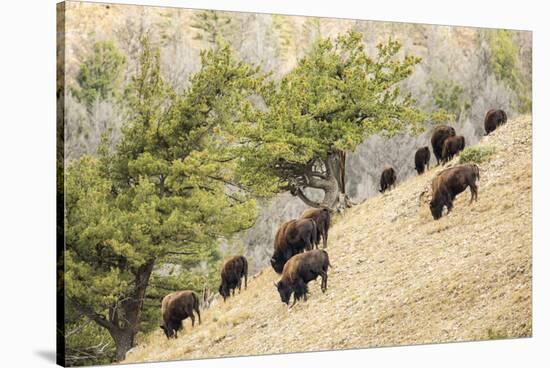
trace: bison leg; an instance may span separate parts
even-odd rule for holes
[[[187,315],[188,315],[191,320],[192,324],[192,328],[193,326],[194,328],[195,318],[193,311],[193,306],[189,305],[190,306],[187,306],[185,311]]]
[[[474,182],[474,184],[470,184],[470,188],[471,194],[470,205],[474,200],[477,201],[477,196],[478,198],[477,191],[477,187]]]
[[[195,310],[198,316],[198,320],[200,326],[201,323],[201,318],[200,311],[198,305],[197,307],[196,305]]]
[[[321,287],[321,289],[323,293],[326,292],[327,288],[327,282],[328,276],[326,272],[325,271],[321,271],[320,274],[322,278]]]
[[[245,291],[247,288],[247,276],[246,272],[244,276],[245,282]]]

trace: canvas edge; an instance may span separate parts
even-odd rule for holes
[[[56,4],[56,56],[57,60],[56,67],[56,364],[66,367],[65,350],[65,307],[64,298],[65,294],[64,285],[64,200],[64,155],[65,99],[65,16],[66,2],[61,2]]]

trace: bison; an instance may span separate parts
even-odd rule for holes
[[[457,166],[444,170],[435,177],[432,182],[432,199],[430,202],[430,208],[433,218],[437,220],[442,217],[443,207],[447,207],[448,212],[452,211],[454,198],[469,186],[471,193],[470,204],[478,198],[476,180],[479,180],[479,169],[477,165],[473,164],[466,164]]]
[[[328,231],[330,227],[331,223],[331,213],[330,209],[326,208],[321,208],[319,209],[315,208],[310,209],[306,209],[302,214],[301,218],[303,219],[312,218],[316,223],[317,231],[317,235],[316,246],[320,243],[321,237],[323,241],[323,248],[327,248],[328,235]]]
[[[485,117],[484,126],[486,132],[485,136],[489,134],[496,129],[501,125],[505,124],[507,121],[507,116],[504,110],[496,109],[492,109],[487,112]]]
[[[432,135],[431,140],[433,152],[436,158],[438,166],[442,159],[442,155],[443,147],[445,140],[449,137],[457,135],[454,128],[449,126],[443,125],[439,125],[434,128]]]
[[[446,162],[450,161],[453,157],[465,148],[465,138],[462,136],[453,136],[447,138],[444,143],[442,153],[442,162]]]
[[[393,186],[395,186],[396,178],[396,174],[395,170],[391,167],[386,167],[383,171],[381,175],[380,181],[380,185],[381,189],[379,191],[382,193],[389,189]]]
[[[279,293],[282,302],[288,305],[292,294],[294,294],[294,299],[291,308],[302,296],[307,302],[307,296],[308,290],[307,283],[316,279],[319,275],[322,278],[321,289],[323,293],[327,290],[327,284],[328,276],[327,272],[330,265],[328,254],[325,250],[316,249],[295,255],[285,264],[281,279],[275,285]]]
[[[187,290],[184,291],[179,291],[168,294],[162,299],[161,308],[161,314],[164,324],[160,326],[167,338],[177,337],[177,332],[183,328],[182,323],[183,320],[189,317],[192,322],[192,326],[194,326],[195,320],[193,311],[197,312],[199,323],[201,323],[201,319],[199,307],[199,298],[195,292]]]
[[[273,268],[277,273],[281,273],[283,270],[284,264],[294,255],[313,248],[316,243],[318,238],[316,222],[313,219],[309,218],[307,219],[303,219],[291,220],[282,224],[275,235],[274,246],[274,253],[270,261]]]
[[[420,148],[416,151],[414,159],[415,163],[415,168],[418,174],[419,175],[423,173],[424,173],[425,169],[429,169],[430,156],[431,156],[429,148],[426,146],[421,148]]]
[[[225,302],[226,298],[230,296],[231,290],[234,297],[235,288],[237,288],[241,291],[242,278],[244,277],[245,285],[245,291],[247,287],[248,261],[244,256],[234,256],[229,259],[223,264],[221,272],[221,283],[219,287],[219,292]]]

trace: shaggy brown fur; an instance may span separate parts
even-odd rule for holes
[[[498,128],[501,125],[505,124],[507,121],[507,116],[504,110],[497,109],[490,109],[485,116],[484,127],[487,135]]]
[[[231,290],[235,295],[235,289],[237,288],[241,291],[242,278],[244,277],[245,283],[245,291],[247,287],[248,261],[244,256],[234,256],[225,261],[221,271],[221,283],[219,287],[219,292],[225,302],[226,298],[230,296]]]
[[[465,138],[462,136],[455,136],[449,137],[445,140],[443,147],[442,156],[442,162],[446,162],[450,161],[453,157],[465,148]]]
[[[320,243],[321,237],[323,241],[323,248],[327,247],[328,236],[328,232],[331,224],[331,213],[330,209],[326,208],[312,208],[304,210],[301,216],[302,219],[312,218],[316,222],[317,230],[317,235],[316,246]]]
[[[391,189],[392,186],[395,186],[396,180],[396,174],[395,170],[391,167],[388,167],[383,170],[380,180],[380,185],[381,189],[379,191],[382,193],[387,190]]]
[[[183,328],[182,323],[183,320],[189,317],[192,322],[192,326],[194,326],[195,319],[193,311],[197,312],[199,323],[201,323],[201,319],[199,307],[199,299],[196,293],[192,291],[185,290],[171,293],[164,297],[161,304],[161,314],[164,324],[160,326],[168,338],[174,337],[177,338],[177,332]]]
[[[434,128],[432,135],[431,140],[433,152],[436,158],[438,166],[442,159],[442,155],[443,145],[446,139],[451,136],[455,136],[456,133],[453,127],[443,125],[439,125]]]
[[[307,296],[308,290],[307,283],[315,279],[319,276],[322,276],[321,289],[323,293],[327,290],[327,284],[328,276],[327,272],[330,265],[328,254],[325,250],[321,250],[315,249],[304,253],[293,256],[285,265],[283,271],[280,281],[275,285],[280,295],[282,303],[288,304],[292,293],[294,294],[294,300],[292,306],[303,297],[307,302]]]
[[[286,262],[294,255],[313,248],[317,241],[318,236],[316,224],[313,219],[299,219],[297,220],[291,220],[281,225],[276,234],[274,242],[274,253],[271,259],[271,265],[277,273],[281,273]]]
[[[478,189],[476,182],[479,178],[479,169],[477,165],[473,164],[466,164],[457,166],[444,170],[435,177],[432,182],[432,199],[430,203],[430,208],[433,218],[436,220],[442,217],[443,207],[447,207],[448,212],[452,211],[454,198],[469,186],[471,193],[470,203],[475,200],[477,201],[478,193]]]
[[[419,175],[423,173],[424,173],[425,169],[429,169],[430,156],[431,156],[429,148],[426,146],[421,148],[420,148],[416,151],[414,161],[415,159],[415,168],[418,174]]]

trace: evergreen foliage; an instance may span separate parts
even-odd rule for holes
[[[121,141],[112,153],[106,140],[100,149],[98,158],[85,156],[69,164],[66,172],[65,203],[65,287],[67,303],[79,315],[85,316],[108,331],[116,345],[116,360],[123,359],[127,350],[134,346],[136,334],[156,326],[161,297],[172,290],[213,288],[217,280],[217,268],[220,258],[218,241],[252,225],[256,206],[255,201],[234,182],[232,161],[225,158],[227,141],[223,132],[238,119],[241,106],[247,104],[246,99],[261,81],[254,77],[257,71],[233,60],[228,46],[202,53],[202,69],[192,78],[190,87],[179,96],[163,80],[160,72],[159,53],[144,38],[138,72],[132,79],[125,94],[131,116],[124,126]],[[170,264],[182,272],[166,272],[165,267]]]
[[[195,14],[191,27],[196,30],[194,37],[194,39],[203,40],[203,39],[212,44],[217,44],[222,41],[227,41],[224,33],[229,32],[232,21],[231,17],[222,12],[211,10],[205,10]]]
[[[124,69],[126,61],[125,57],[116,47],[113,42],[107,41],[100,41],[93,44],[93,51],[89,58],[85,60],[81,66],[76,79],[78,84],[78,88],[73,89],[73,94],[83,103],[89,108],[97,99],[104,100],[114,97],[119,89],[122,81],[122,73]]]
[[[497,79],[504,82],[515,92],[518,97],[518,111],[525,113],[531,111],[531,103],[529,82],[521,72],[519,62],[519,47],[514,39],[511,31],[502,29],[495,30],[486,30],[485,34],[490,50],[489,65],[492,71],[495,75]]]
[[[403,131],[415,132],[421,130],[428,116],[414,107],[412,96],[402,94],[398,84],[410,76],[420,59],[409,54],[399,58],[400,44],[393,40],[378,45],[376,57],[366,53],[361,34],[357,32],[349,32],[333,41],[329,38],[319,39],[294,69],[279,82],[273,82],[262,91],[268,109],[258,110],[250,119],[253,123],[239,124],[238,134],[244,138],[241,145],[236,148],[237,156],[242,157],[238,170],[239,180],[264,195],[287,190],[298,196],[309,205],[334,207],[342,202],[345,191],[345,152],[352,151],[370,134],[382,134],[390,136]],[[304,191],[305,187],[324,190],[324,199],[320,202],[312,201]]]
[[[431,81],[433,101],[436,107],[454,115],[454,119],[458,119],[463,111],[468,110],[471,106],[471,104],[467,102],[464,96],[464,88],[453,81],[449,80],[438,80],[432,79]]]

